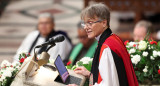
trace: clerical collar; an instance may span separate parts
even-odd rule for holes
[[[102,35],[103,36],[105,34],[112,35],[112,30],[111,32],[110,28],[107,28],[104,32],[96,37],[94,38],[98,41],[99,41]]]
[[[98,36],[94,38],[98,41],[99,41],[101,34]]]

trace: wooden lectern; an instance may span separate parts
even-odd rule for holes
[[[54,70],[50,68],[47,68],[40,65],[46,64],[49,58],[49,56],[46,52],[42,52],[41,57],[42,58],[44,58],[37,61],[35,59],[36,55],[34,55],[31,59],[31,56],[29,60],[25,61],[24,62],[21,67],[20,71],[19,71],[11,85],[12,86],[65,86],[65,84],[59,83],[55,81],[55,80],[58,75],[59,74],[57,70]],[[82,81],[80,85],[81,86],[83,86],[85,81],[85,77],[81,75],[77,74],[72,70],[68,70],[71,76],[72,75],[82,79]],[[54,67],[54,64],[47,64],[49,65]]]

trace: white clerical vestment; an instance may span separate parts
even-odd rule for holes
[[[48,52],[50,56],[50,59],[54,59],[59,55],[57,54],[61,55],[62,60],[66,60],[65,59],[69,53],[72,47],[72,46],[68,39],[64,38],[66,39],[62,42],[55,43],[57,44],[48,51]],[[37,30],[35,31],[34,31],[28,34],[26,38],[25,38],[17,51],[16,55],[14,57],[14,61],[19,61],[18,58],[19,58],[19,54],[23,52],[28,52],[32,44],[35,40],[39,33],[39,31]],[[43,44],[45,42],[45,38],[41,36],[40,36],[37,41],[34,47],[36,46],[39,45]],[[31,55],[35,54],[34,53],[34,48],[31,50]],[[54,38],[60,35],[61,35],[63,34],[59,34],[55,36],[54,37]],[[39,51],[38,47],[36,50],[37,51]]]

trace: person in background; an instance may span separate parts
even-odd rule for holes
[[[14,57],[14,61],[18,61],[19,55],[19,53],[23,52],[27,52],[31,54],[32,55],[34,54],[34,50],[35,46],[40,45],[47,41],[51,38],[55,38],[61,35],[63,35],[65,38],[66,39],[62,42],[55,43],[57,44],[49,50],[48,53],[50,54],[50,58],[53,59],[57,57],[59,53],[60,56],[61,54],[62,60],[64,60],[68,57],[67,56],[72,48],[72,44],[70,39],[65,32],[61,31],[55,31],[54,27],[55,25],[54,21],[54,17],[49,13],[43,13],[39,15],[38,19],[38,23],[37,30],[33,31],[27,35],[27,37],[25,38],[17,51],[16,55]],[[39,53],[37,54],[40,54],[47,49],[48,46],[43,46],[45,47],[38,48],[35,50]]]
[[[156,35],[157,40],[160,40],[160,30],[159,30]]]
[[[142,20],[138,22],[135,26],[133,32],[133,40],[136,41],[144,40],[144,39],[148,32],[150,32],[150,38],[153,38],[153,32],[152,23],[148,21]]]
[[[94,53],[97,45],[97,41],[96,40],[92,38],[88,38],[86,31],[85,31],[81,25],[81,22],[79,22],[77,26],[78,26],[77,33],[78,31],[78,37],[80,41],[81,42],[76,45],[75,46],[71,52],[70,57],[69,55],[69,60],[73,66],[73,64],[74,64],[82,58],[84,57],[88,57],[93,58]]]
[[[90,72],[84,67],[79,67],[74,70],[76,72],[74,73],[80,74],[89,78],[90,79],[89,86],[138,86],[138,82],[132,65],[129,54],[128,53],[126,47],[125,47],[123,42],[117,35],[113,34],[110,28],[110,13],[109,9],[105,4],[99,3],[98,4],[94,4],[84,9],[81,13],[81,18],[83,21],[82,25],[86,31],[88,36],[88,38],[96,38],[96,39],[98,42],[98,46],[95,52],[92,64],[91,72]],[[69,84],[69,86],[77,86],[74,84]]]

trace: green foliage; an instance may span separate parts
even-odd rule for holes
[[[0,77],[1,81],[0,82],[0,86],[10,86],[16,75],[16,74],[21,66],[23,62],[19,63],[21,61],[13,63],[12,64],[5,60],[1,63],[0,73]],[[26,58],[25,59],[30,56],[30,54],[22,53],[19,55],[19,60],[21,60],[22,58]]]
[[[79,66],[83,66],[83,62],[82,61],[78,61],[76,64]]]
[[[157,43],[157,42],[152,40],[150,41],[147,40],[147,37],[146,39],[142,41],[145,43],[147,43],[147,46],[145,46],[142,44],[140,45],[141,40],[140,42],[128,42],[126,46],[128,53],[129,51],[130,56],[133,66],[133,67],[135,71],[135,73],[140,84],[141,83],[146,83],[144,82],[148,80],[150,81],[154,81],[155,83],[159,83],[160,81],[160,71],[158,73],[158,70],[160,70],[160,41]],[[138,47],[141,46],[142,46],[146,48],[147,49],[142,50]],[[140,61],[139,59],[136,55],[140,56]],[[138,61],[136,64],[136,60]],[[143,54],[146,53],[148,54]]]

